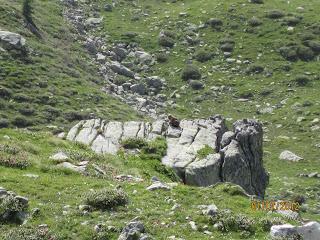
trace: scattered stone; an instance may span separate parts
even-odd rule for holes
[[[134,93],[136,93],[140,95],[145,95],[147,91],[146,87],[143,83],[139,83],[137,84],[133,84],[130,89],[132,89],[130,90]]]
[[[135,73],[131,71],[131,70],[124,66],[119,63],[119,62],[114,61],[110,63],[110,67],[114,72],[119,74],[130,78],[134,78]]]
[[[292,161],[295,162],[303,160],[303,158],[298,156],[295,154],[287,150],[286,150],[282,152],[279,157],[280,160]]]
[[[147,190],[151,191],[160,190],[172,190],[170,189],[172,188],[167,185],[159,181],[160,182],[155,182],[151,185],[148,188],[147,186]]]
[[[116,179],[116,180],[120,181],[135,182],[141,182],[145,181],[141,178],[132,176],[133,175],[119,175],[115,177]]]
[[[281,225],[275,225],[271,227],[271,229],[270,234],[272,238],[287,238],[295,236],[293,235],[298,235],[298,233],[296,229],[293,225],[289,224],[285,224]]]
[[[90,18],[85,21],[85,25],[88,27],[94,27],[98,25],[102,22],[103,18],[103,17],[99,18]]]
[[[60,162],[60,161],[62,162],[68,159],[69,159],[69,158],[66,153],[62,152],[64,151],[60,151],[50,157],[50,159]]]
[[[137,240],[141,240],[146,239],[143,233],[145,233],[145,228],[142,222],[134,220],[133,220],[125,226],[120,235],[118,239],[119,240],[132,240],[136,239]]]
[[[190,221],[189,223],[191,227],[191,228],[193,231],[197,231],[198,229],[198,228],[195,222],[194,221]]]
[[[80,173],[85,173],[86,169],[86,166],[77,166],[68,162],[63,162],[63,163],[56,165],[59,167],[71,170],[72,171]]]
[[[23,176],[36,179],[39,178],[39,175],[33,174],[24,174]]]

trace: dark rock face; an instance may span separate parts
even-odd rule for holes
[[[240,185],[248,194],[255,195],[263,198],[265,190],[267,186],[269,177],[264,168],[262,159],[263,155],[263,151],[262,147],[263,137],[262,125],[258,122],[254,120],[242,120],[235,122],[233,131],[228,131],[226,127],[224,119],[220,116],[215,116],[208,119],[180,120],[180,127],[171,126],[165,119],[159,119],[151,123],[139,122],[110,122],[97,119],[82,121],[72,128],[67,136],[68,140],[80,142],[91,146],[92,149],[98,153],[116,154],[121,146],[121,141],[128,138],[143,138],[147,140],[151,140],[161,136],[165,138],[167,142],[167,154],[162,158],[162,163],[174,169],[182,180],[187,184],[197,186],[209,186],[221,182],[230,182]],[[211,154],[199,160],[198,152],[206,147],[210,148],[217,153]]]
[[[246,120],[241,120],[234,123],[234,127],[235,139],[221,151],[224,156],[222,168],[222,181],[236,183],[245,189],[248,193],[263,197],[264,193],[269,181],[269,177],[264,168],[262,159],[263,155],[263,133],[261,124],[253,120]]]

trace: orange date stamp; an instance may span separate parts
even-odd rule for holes
[[[298,202],[288,201],[275,201],[269,200],[271,201],[265,200],[252,200],[251,203],[251,209],[255,211],[257,210],[266,211],[274,211],[285,210],[289,210],[297,212],[299,211],[300,205]]]

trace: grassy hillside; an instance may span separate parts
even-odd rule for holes
[[[80,119],[96,116],[123,120],[137,117],[136,113],[120,102],[102,92],[103,80],[98,74],[98,70],[91,62],[83,46],[77,42],[72,28],[66,24],[62,14],[62,5],[55,1],[33,1],[33,18],[36,25],[40,30],[43,39],[38,38],[25,27],[22,11],[22,1],[4,1],[0,1],[0,29],[18,33],[25,37],[30,51],[29,56],[21,57],[8,52],[1,52],[0,61],[0,110],[0,120],[1,126],[42,128],[47,125],[70,126],[70,123]]]
[[[24,36],[31,51],[26,58],[7,52],[0,52],[0,129],[0,186],[29,198],[30,205],[29,210],[39,207],[40,213],[29,219],[23,228],[13,224],[0,224],[0,232],[10,235],[19,229],[34,228],[41,224],[48,224],[49,229],[60,239],[117,239],[125,223],[137,216],[144,222],[147,232],[156,239],[167,239],[171,236],[186,239],[268,239],[270,224],[286,222],[298,224],[279,215],[250,210],[250,201],[235,186],[221,185],[214,188],[196,188],[179,184],[170,191],[149,192],[145,189],[151,184],[150,177],[155,176],[166,182],[172,182],[174,178],[172,172],[161,165],[156,155],[142,153],[132,156],[121,152],[116,156],[98,156],[84,146],[56,138],[50,133],[11,129],[17,127],[27,127],[31,130],[46,130],[47,125],[55,125],[60,130],[66,130],[77,120],[94,117],[122,120],[144,118],[116,99],[102,92],[104,81],[98,73],[98,69],[80,42],[75,30],[63,19],[63,6],[59,0],[34,0],[33,18],[42,35],[40,40],[25,27],[22,12],[22,0],[0,1],[0,29],[19,33]],[[160,0],[119,1],[111,12],[104,10],[106,0],[81,1],[87,17],[104,16],[102,26],[89,33],[103,38],[111,49],[113,43],[134,42],[159,60],[145,72],[141,71],[140,76],[156,75],[166,79],[167,87],[161,93],[168,97],[168,107],[162,110],[180,118],[208,117],[216,113],[226,116],[229,127],[238,118],[257,118],[264,124],[264,165],[270,173],[270,183],[266,192],[266,199],[280,199],[293,200],[305,198],[305,204],[299,213],[306,220],[320,220],[320,189],[319,178],[297,177],[302,173],[320,172],[320,117],[319,104],[320,74],[319,70],[320,48],[320,0],[303,1],[265,0],[262,5],[243,0],[220,1],[216,0]],[[128,196],[129,204],[110,210],[85,213],[78,206],[84,204],[85,194],[92,189],[96,190],[106,188],[122,188]],[[75,163],[90,159],[90,174],[85,176],[59,168],[48,157],[62,149],[72,155]],[[202,215],[197,206],[215,203],[219,209],[230,209],[233,213],[224,215],[230,229],[221,231],[214,228],[214,220]],[[196,80],[205,87],[195,91],[181,75],[190,62],[200,71],[202,77]],[[279,154],[284,150],[290,150],[305,159],[299,162],[290,162],[279,160]],[[119,173],[143,177],[144,182],[121,182],[114,179]],[[113,227],[98,234],[93,227],[100,223]],[[108,173],[102,177],[96,174],[92,164],[96,164]],[[246,229],[239,227],[241,213],[245,215]],[[190,226],[189,221],[195,221],[199,229],[195,232]],[[160,32],[165,32],[165,39],[159,40]],[[38,178],[33,178],[25,174],[35,174]],[[157,150],[164,147],[156,143]],[[213,235],[205,235],[207,229]],[[170,45],[167,49],[160,44]]]

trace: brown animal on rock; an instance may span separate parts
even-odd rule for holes
[[[169,125],[176,128],[180,128],[180,121],[176,118],[171,115],[168,116],[169,124]]]

